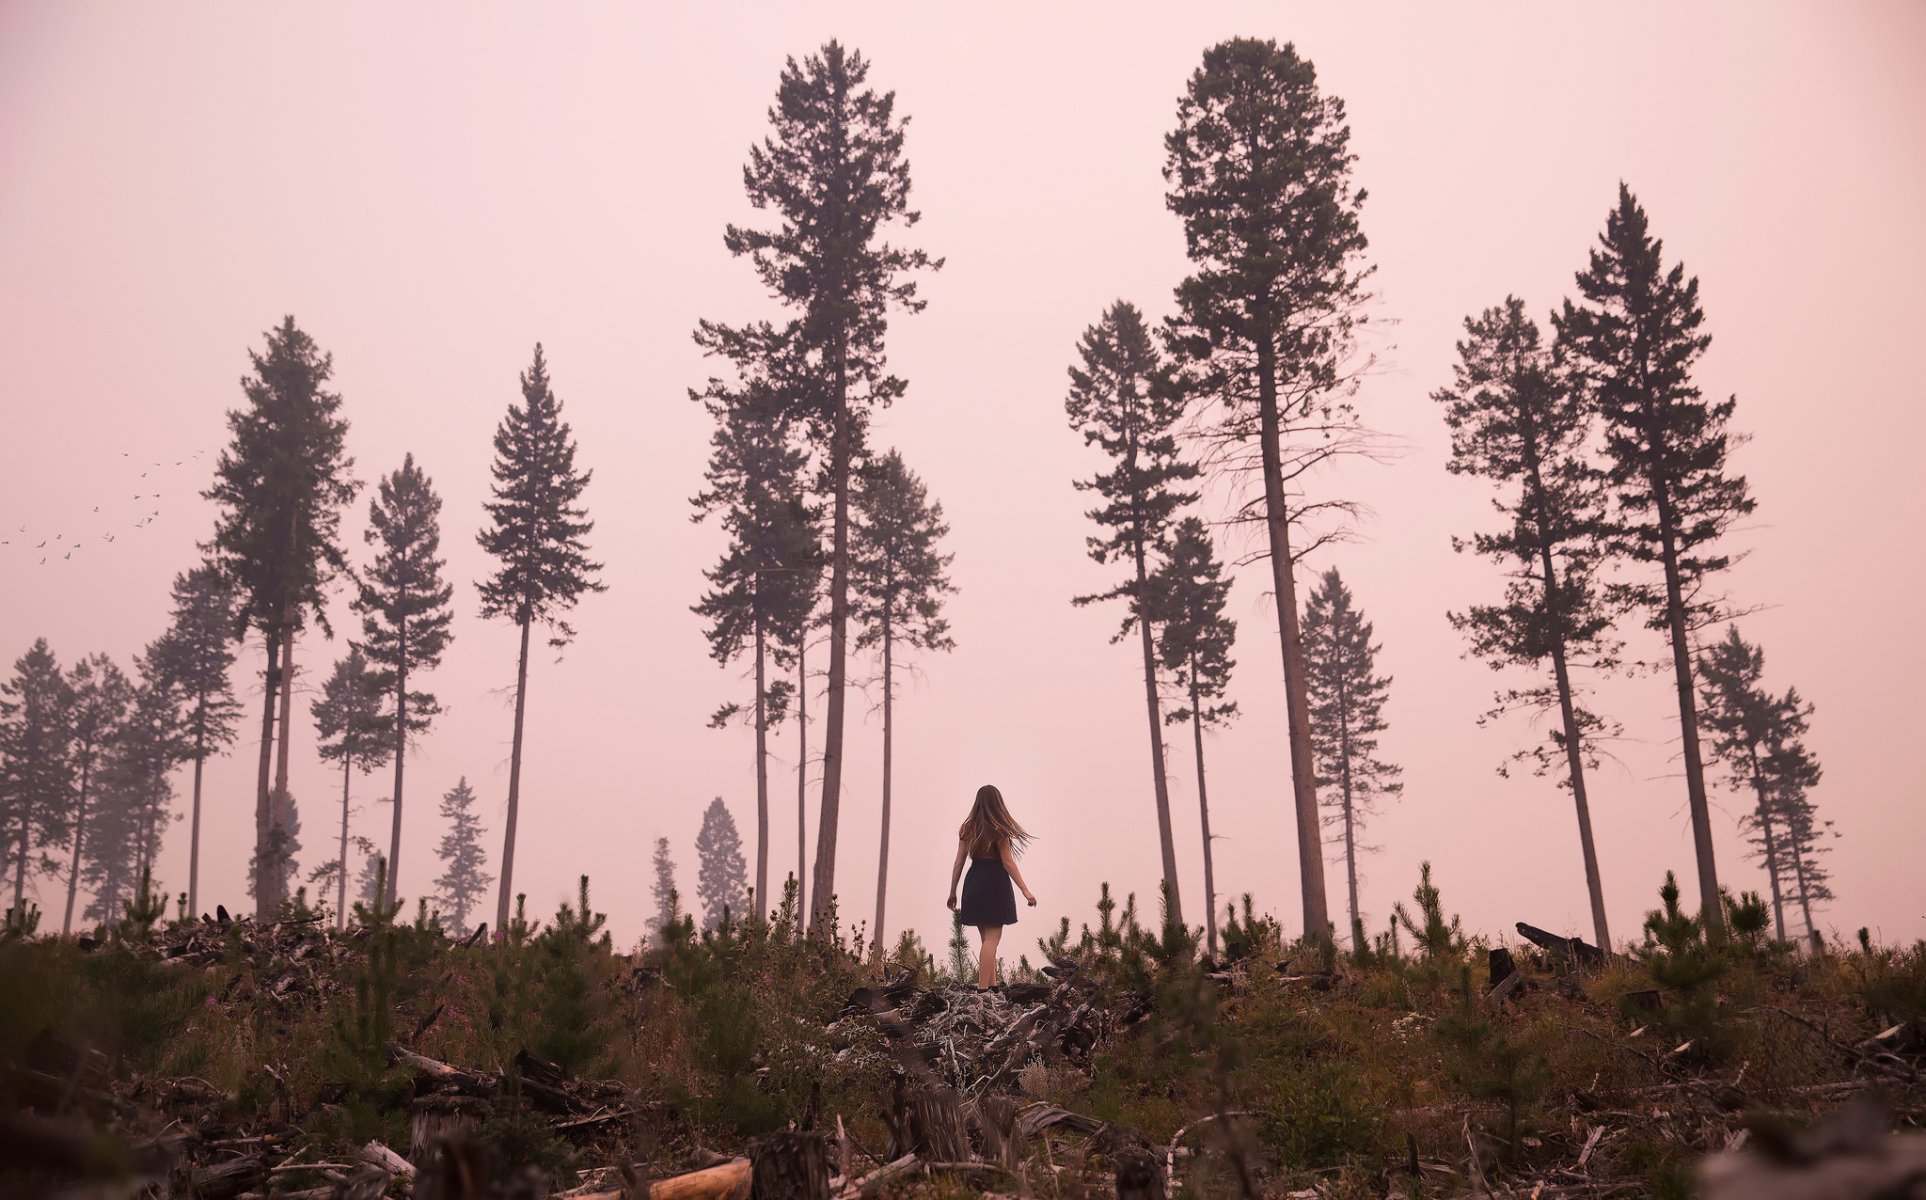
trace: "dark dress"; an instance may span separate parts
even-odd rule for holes
[[[985,858],[972,856],[969,868],[962,885],[960,902],[958,910],[962,924],[974,927],[1014,925],[1017,915],[1014,886],[1007,871],[998,857]]]

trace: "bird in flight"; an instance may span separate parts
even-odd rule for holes
[[[36,546],[36,548],[45,548],[46,542],[43,538],[43,541]]]
[[[64,559],[71,559],[72,552],[73,551],[69,550],[64,557]]]

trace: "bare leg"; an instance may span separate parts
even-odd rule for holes
[[[979,974],[978,985],[979,989],[987,989],[996,982],[997,951],[1003,926],[979,926],[981,948],[979,958]]]

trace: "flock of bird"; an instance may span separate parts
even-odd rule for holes
[[[18,537],[22,552],[40,551],[38,566],[45,566],[58,555],[57,561],[69,561],[85,544],[80,536],[68,540],[63,532],[57,531],[50,538],[42,536],[32,547],[26,546],[29,536]],[[133,522],[132,529],[143,529],[154,523],[161,515],[161,508],[155,507]],[[163,493],[157,490],[151,493],[133,493],[134,502],[160,501]],[[185,458],[174,460],[173,466],[178,468],[202,457],[205,451],[197,450]],[[163,468],[165,460],[154,460],[151,467],[138,473],[141,480],[147,480],[154,468]],[[100,540],[111,545],[117,540],[118,532],[110,530],[100,534]],[[0,547],[14,547],[16,537],[0,538]],[[17,526],[17,535],[29,535],[29,525],[22,523]],[[101,513],[101,505],[95,504],[92,509],[93,514]],[[121,451],[121,458],[131,458],[131,451]]]

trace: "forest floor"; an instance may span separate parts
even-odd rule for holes
[[[1183,928],[1147,929],[1105,894],[1094,924],[1073,935],[1067,920],[1000,992],[976,993],[906,937],[887,955],[844,940],[797,937],[787,916],[698,934],[686,920],[635,953],[615,952],[589,908],[583,896],[538,928],[518,918],[506,937],[453,940],[432,919],[361,910],[346,925],[296,904],[278,922],[163,920],[154,900],[115,929],[77,940],[14,934],[0,941],[0,1195],[87,1197],[562,1197],[843,1196],[1723,1197],[1926,1195],[1926,945],[1795,950],[1772,943],[1741,913],[1741,931],[1712,946],[1676,911],[1634,956],[1603,955],[1556,938],[1494,946],[1461,937],[1433,891],[1406,925],[1359,954],[1320,943],[1283,944],[1270,920],[1234,913],[1213,957]]]

